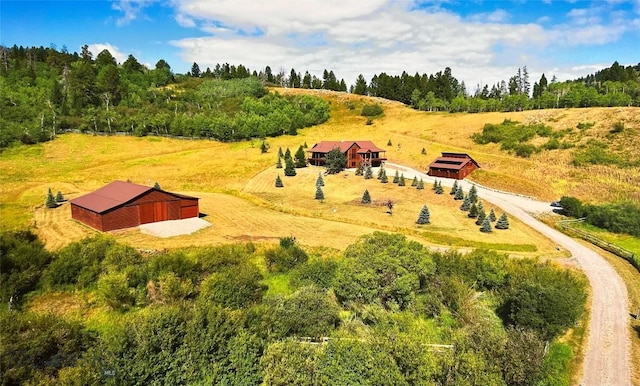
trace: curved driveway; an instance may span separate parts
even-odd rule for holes
[[[591,288],[591,312],[587,334],[587,343],[580,385],[610,386],[625,386],[631,384],[630,355],[630,340],[628,324],[629,316],[627,290],[625,284],[614,269],[597,253],[564,234],[535,219],[530,213],[538,213],[552,210],[549,204],[528,198],[488,189],[477,185],[478,196],[499,207],[512,216],[527,224],[570,252],[577,261],[588,278]],[[432,183],[435,179],[421,172],[402,165],[387,163],[386,168],[404,173],[406,178],[422,177],[425,182]],[[467,192],[473,185],[469,182],[465,180],[459,182]],[[454,180],[437,178],[445,185],[451,186]]]

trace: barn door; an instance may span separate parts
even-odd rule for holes
[[[160,201],[162,202],[154,202],[154,221],[165,221],[169,219],[168,212],[168,203],[164,201]]]

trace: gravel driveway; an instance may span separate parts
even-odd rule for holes
[[[178,220],[172,220],[143,224],[139,226],[141,233],[152,235],[157,237],[166,238],[181,235],[190,234],[212,225],[206,220],[196,217]]]
[[[551,211],[550,203],[537,201],[530,198],[492,190],[476,185],[478,196],[492,203],[544,235],[570,252],[579,264],[589,280],[592,292],[591,297],[591,313],[587,333],[587,346],[583,366],[583,372],[580,382],[581,386],[593,385],[598,386],[622,386],[631,385],[631,373],[628,298],[626,285],[613,268],[602,256],[568,236],[535,219],[531,214]],[[398,171],[405,174],[405,178],[422,177],[424,182],[432,184],[435,179],[421,172],[402,165],[387,163],[385,169]],[[459,181],[464,190],[468,191],[472,185],[469,181]],[[452,186],[454,180],[438,178],[444,186]]]

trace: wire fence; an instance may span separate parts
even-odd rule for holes
[[[628,261],[640,272],[640,256],[617,245],[601,239],[587,232],[574,228],[570,224],[584,221],[584,219],[579,219],[575,220],[567,220],[559,221],[555,224],[562,229],[566,233],[576,236],[616,255]]]

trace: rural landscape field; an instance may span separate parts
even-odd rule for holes
[[[361,73],[351,87],[326,68],[320,78],[309,73],[217,63],[203,72],[195,61],[187,74],[179,74],[162,58],[153,67],[102,45],[95,55],[85,43],[79,53],[56,47],[0,47],[0,385],[463,385],[548,386],[640,384],[640,65],[612,65],[571,81],[541,74],[532,86],[526,66],[517,68],[515,75],[494,84],[478,84],[473,92],[446,67],[432,74],[374,74],[368,82]]]

